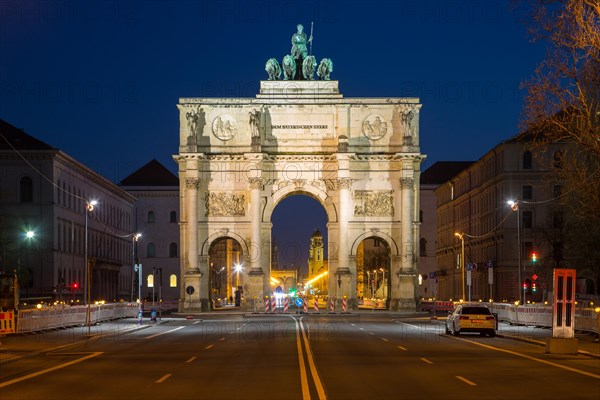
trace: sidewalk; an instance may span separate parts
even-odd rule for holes
[[[89,337],[88,335],[88,326],[82,326],[28,334],[13,335],[0,337],[0,366],[4,365],[22,358],[34,356],[43,353],[57,350],[103,337],[115,338],[137,330],[146,328],[155,324],[144,318],[142,325],[138,325],[138,320],[134,318],[127,318],[118,320],[100,323],[89,327]]]

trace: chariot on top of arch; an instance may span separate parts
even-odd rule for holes
[[[313,25],[311,22],[311,33],[309,37],[305,34],[303,25],[297,24],[297,31],[292,35],[291,40],[292,47],[290,53],[284,56],[280,65],[276,58],[271,58],[266,62],[265,69],[269,76],[267,80],[280,80],[283,71],[284,80],[315,80],[315,72],[320,80],[330,80],[330,75],[333,70],[333,63],[331,59],[327,58],[323,58],[317,66],[316,57],[312,55],[313,29]]]

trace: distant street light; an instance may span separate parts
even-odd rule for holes
[[[86,307],[86,324],[88,328],[88,336],[90,333],[90,326],[91,322],[90,313],[90,282],[89,271],[88,248],[88,213],[94,211],[94,206],[98,203],[96,200],[86,201],[85,218],[85,244],[84,248],[85,278],[84,295],[84,299]]]
[[[511,200],[506,203],[511,207],[511,209],[517,213],[517,228],[518,250],[518,283],[517,287],[518,293],[518,300],[522,303],[520,304],[525,304],[525,291],[523,291],[523,297],[521,294],[522,275],[521,272],[521,249],[520,226],[520,216],[518,200],[514,201]]]
[[[464,238],[465,234],[463,233],[455,232],[455,236],[459,237],[461,241],[461,257],[460,266],[462,273],[461,271],[462,291],[462,296],[461,298],[464,302],[465,296],[465,278],[464,257]]]
[[[132,234],[132,261],[131,282],[131,296],[130,301],[133,302],[134,300],[134,287],[135,265],[135,255],[136,243],[140,238],[143,235],[140,233],[134,233],[136,234]]]

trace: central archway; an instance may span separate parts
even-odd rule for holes
[[[328,222],[326,210],[321,202],[313,196],[304,191],[294,191],[279,200],[271,215],[271,255],[270,274],[271,292],[277,296],[279,291],[284,296],[293,295],[299,292],[303,297],[328,296],[328,234],[327,228]]]

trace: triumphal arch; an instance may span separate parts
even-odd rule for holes
[[[357,284],[364,281],[364,271],[357,271],[357,255],[360,243],[366,238],[377,238],[389,250],[388,309],[415,309],[419,229],[419,189],[420,165],[425,156],[420,153],[419,136],[419,113],[421,105],[418,98],[345,98],[340,91],[338,81],[329,79],[334,66],[331,60],[325,58],[318,64],[308,48],[312,43],[299,26],[292,39],[292,51],[281,61],[269,59],[266,64],[268,79],[260,82],[260,92],[253,98],[183,98],[179,99],[180,135],[179,154],[174,156],[179,166],[181,206],[181,311],[208,310],[215,306],[211,295],[214,279],[223,269],[216,270],[210,254],[212,245],[223,239],[234,239],[240,255],[230,281],[242,294],[239,306],[245,309],[258,309],[273,290],[271,283],[271,216],[276,206],[290,195],[303,194],[316,199],[326,210],[328,221],[328,287],[336,290],[329,294],[339,299],[346,297],[351,308],[358,304]]]

